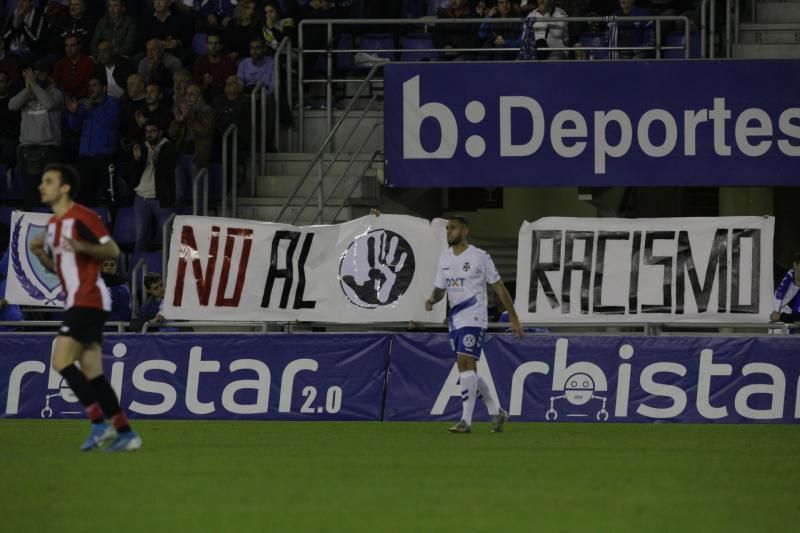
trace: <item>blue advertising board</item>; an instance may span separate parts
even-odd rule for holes
[[[800,339],[785,337],[724,338],[718,337],[531,336],[519,339],[506,335],[490,335],[484,345],[484,356],[478,366],[478,373],[496,390],[501,405],[508,409],[512,421],[647,422],[751,422],[796,423],[800,415],[800,400],[797,393],[800,374]],[[461,400],[455,361],[444,338],[417,336],[394,338],[384,420],[457,420],[461,412]],[[487,420],[485,406],[476,405],[476,419]]]
[[[215,335],[211,334],[108,335],[104,343],[105,371],[131,418],[198,419],[452,421],[461,417],[459,377],[446,333],[370,334]],[[515,421],[734,423],[797,423],[800,418],[800,339],[795,336],[743,337],[656,337],[531,335],[519,340],[507,334],[488,335],[477,370]],[[84,414],[73,393],[49,364],[52,336],[11,334],[0,337],[0,418],[84,418]],[[488,420],[486,408],[478,401],[475,420]]]
[[[579,186],[650,186],[797,185],[800,181],[800,107],[795,96],[800,85],[800,62],[793,60],[659,61],[460,63],[446,64],[392,63],[385,66],[385,108],[384,141],[386,182],[395,187]]]
[[[284,335],[176,335],[106,335],[103,348],[106,375],[121,398],[121,404],[132,418],[170,418],[312,420],[379,420],[389,351],[389,337],[385,335],[324,335],[306,334]],[[31,335],[0,335],[0,400],[5,417],[39,418],[84,416],[79,403],[59,374],[51,370],[49,365],[52,337]]]

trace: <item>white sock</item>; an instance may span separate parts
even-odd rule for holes
[[[499,414],[499,403],[496,397],[492,393],[492,391],[488,384],[479,374],[477,377],[477,385],[478,395],[482,400],[486,406],[489,414],[494,416]]]
[[[475,371],[470,370],[460,373],[460,379],[462,399],[462,409],[463,411],[462,418],[467,425],[471,426],[473,414],[477,393],[477,377]]]

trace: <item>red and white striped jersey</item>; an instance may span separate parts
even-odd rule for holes
[[[65,237],[94,244],[103,244],[110,241],[111,237],[97,213],[76,202],[60,219],[54,216],[49,219],[47,229],[47,246],[53,258],[56,273],[60,279],[65,296],[65,310],[74,306],[101,309],[108,311],[112,308],[109,292],[101,276],[102,260],[85,254],[75,253],[66,241]]]

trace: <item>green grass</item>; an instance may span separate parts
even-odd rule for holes
[[[318,423],[174,421],[136,421],[145,443],[140,452],[123,454],[77,451],[87,429],[86,422],[2,420],[0,424],[0,526],[2,532],[137,531],[141,532],[306,531],[531,531],[630,532],[671,531],[797,531],[800,516],[800,426],[633,424],[510,424],[505,434],[489,434],[488,424],[477,424],[472,435],[450,435],[443,423]]]

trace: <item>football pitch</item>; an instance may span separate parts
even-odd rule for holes
[[[0,420],[0,532],[121,532],[370,531],[489,531],[574,532],[797,531],[800,523],[800,426],[775,425],[580,424],[512,423],[504,434],[491,434],[487,423],[477,423],[469,435],[448,435],[446,423],[379,423],[163,421],[133,421],[145,441],[142,450],[132,453],[78,452],[89,425],[81,421]]]

